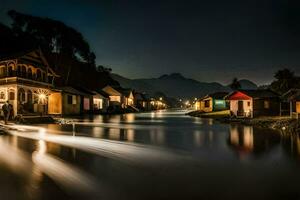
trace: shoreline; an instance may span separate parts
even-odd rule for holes
[[[300,132],[300,120],[290,118],[289,116],[278,117],[269,117],[247,118],[231,118],[228,113],[228,115],[220,113],[221,112],[216,112],[208,114],[206,113],[202,113],[198,111],[193,111],[185,114],[194,117],[207,118],[211,118],[222,123],[226,123],[228,124],[235,123],[262,128],[266,128],[279,131],[286,133],[293,134],[299,134]]]

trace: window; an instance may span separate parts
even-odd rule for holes
[[[10,91],[9,94],[9,100],[15,100],[15,95],[14,91]]]
[[[41,76],[41,70],[39,69],[37,69],[36,74],[37,80],[40,81],[41,79],[42,74]]]
[[[71,96],[73,95],[69,95],[68,94],[67,99],[68,104],[72,104],[73,97]]]
[[[249,100],[247,103],[248,108],[249,106],[250,108],[251,103]]]
[[[25,90],[22,88],[21,87],[18,91],[18,101],[23,102],[25,102]]]
[[[22,77],[26,77],[26,75],[27,71],[25,66],[22,66],[21,69],[21,75]]]
[[[264,107],[265,109],[269,109],[270,107],[270,102],[268,101],[264,101]]]
[[[207,109],[207,107],[210,107],[210,100],[206,100],[204,101],[204,105]]]
[[[67,100],[68,104],[70,104],[71,106],[71,104],[75,105],[77,102],[77,101],[76,97],[77,99],[76,95],[67,95]]]
[[[13,68],[14,67],[10,66],[8,68],[8,75],[9,77],[13,76]]]
[[[6,75],[5,67],[1,67],[0,70],[0,76],[2,76],[2,77]]]
[[[5,100],[5,94],[2,90],[0,93],[0,98],[1,100]]]
[[[29,89],[27,92],[27,101],[28,103],[32,103],[32,93]]]
[[[73,95],[72,98],[72,104],[75,104],[73,105],[77,104],[77,99],[76,95]]]
[[[28,78],[32,79],[33,75],[32,77],[32,69],[30,68],[28,68]]]

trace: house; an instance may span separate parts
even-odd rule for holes
[[[81,113],[92,113],[93,111],[93,98],[94,92],[82,86],[71,86],[81,93],[81,108]]]
[[[119,88],[118,91],[122,94],[122,98],[121,100],[123,109],[124,108],[125,108],[129,106],[133,107],[134,105],[134,98],[133,91],[131,89],[127,89]]]
[[[53,102],[48,102],[48,97],[53,93],[54,85],[54,79],[59,76],[52,70],[40,49],[34,49],[18,52],[11,52],[6,55],[0,55],[0,108],[7,101],[13,105],[13,115],[21,114],[48,113],[48,107]]]
[[[150,101],[151,101],[147,94],[143,93],[136,92],[134,95],[134,100],[135,104],[134,102],[135,107],[136,107],[141,110],[145,111],[149,111],[151,110],[151,106]]]
[[[285,110],[288,110],[289,115],[293,118],[297,118],[298,120],[300,113],[300,89],[292,89],[282,95],[282,102],[280,105],[280,114],[284,113]]]
[[[119,91],[115,89],[111,86],[108,85],[103,88],[102,87],[102,91],[106,93],[108,95],[109,101],[109,105],[112,106],[121,106],[122,104],[122,95]]]
[[[226,92],[217,92],[205,96],[202,98],[196,101],[196,109],[205,112],[210,112],[224,110],[228,109],[228,104],[224,98],[224,97],[229,94]]]
[[[109,95],[103,91],[101,90],[97,91],[94,91],[93,100],[93,110],[96,112],[106,112],[108,107],[109,107]]]
[[[54,91],[52,93],[49,97],[49,101],[48,112],[50,114],[75,115],[78,115],[84,113],[82,112],[90,110],[89,95],[90,94],[78,90],[73,87],[67,86],[58,88]]]
[[[278,94],[270,90],[264,89],[266,90],[238,90],[231,93],[227,96],[226,95],[225,99],[230,101],[230,110],[233,115],[239,117],[249,117],[251,118],[259,116],[270,116],[279,115],[280,109],[280,99]]]

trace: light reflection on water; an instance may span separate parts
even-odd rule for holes
[[[76,123],[74,130],[72,124],[59,125],[55,124],[43,125],[39,127],[33,126],[14,126],[10,136],[0,136],[0,174],[11,174],[7,176],[0,176],[0,194],[6,194],[7,199],[155,199],[221,199],[265,199],[300,198],[297,185],[299,177],[300,140],[299,136],[283,136],[274,131],[260,129],[249,126],[221,124],[210,119],[204,119],[188,117],[179,112],[160,111],[155,113],[148,113],[89,117],[73,119]],[[14,182],[10,183],[8,177],[14,177]],[[16,191],[21,195],[17,198]]]

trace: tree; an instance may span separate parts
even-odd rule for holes
[[[275,73],[274,77],[276,80],[271,83],[271,89],[272,89],[280,94],[282,94],[286,92],[292,88],[298,87],[299,85],[299,78],[294,75],[294,72],[286,68],[285,69],[279,70]]]
[[[29,37],[37,42],[41,46],[43,50],[50,52],[54,52],[66,56],[95,65],[95,55],[90,49],[89,45],[80,32],[70,27],[59,21],[53,20],[53,19],[37,17],[20,13],[12,10],[7,13],[13,21],[12,25],[12,29],[15,35],[19,37]]]
[[[241,85],[237,78],[233,78],[233,79],[230,85],[228,86],[233,90],[237,90],[241,88]]]

